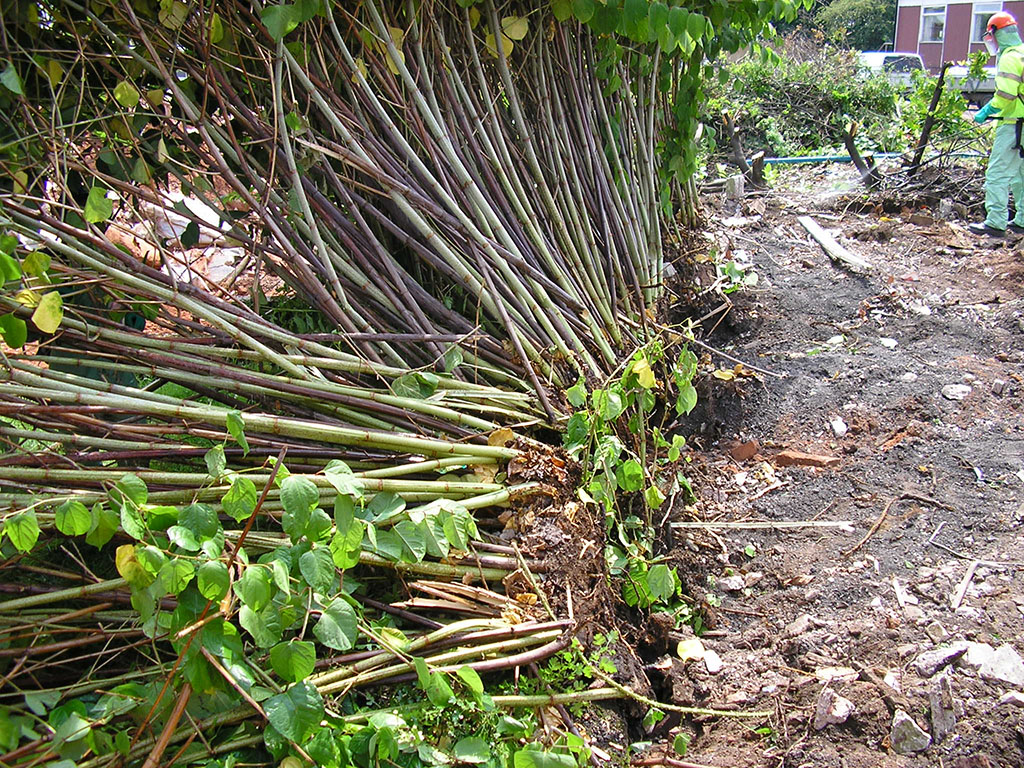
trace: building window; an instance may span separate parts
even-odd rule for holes
[[[987,21],[993,14],[1002,10],[1001,3],[995,2],[993,3],[975,3],[973,10],[972,21],[972,28],[971,43],[982,43],[986,28]]]
[[[946,10],[946,6],[924,6],[922,9],[921,42],[942,42],[944,31]]]

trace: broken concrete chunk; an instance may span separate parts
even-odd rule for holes
[[[785,627],[783,631],[783,636],[789,638],[796,637],[805,633],[815,626],[814,620],[807,614],[803,614]]]
[[[718,579],[718,586],[723,590],[727,592],[738,592],[744,590],[744,580],[742,576],[738,575],[733,575],[724,577]]]
[[[726,178],[725,195],[728,200],[739,200],[743,198],[744,194],[744,178],[740,173]]]
[[[929,692],[930,713],[932,729],[932,738],[935,744],[941,743],[949,733],[954,730],[956,722],[956,716],[949,675],[942,675]]]
[[[965,666],[973,668],[979,668],[988,662],[994,654],[994,648],[989,644],[975,642],[963,641],[959,643],[954,643],[954,646],[964,645],[966,649],[965,653],[958,661],[958,666]]]
[[[1014,648],[1008,643],[996,649],[991,658],[980,667],[979,672],[982,677],[1002,681],[1018,687],[1024,687],[1024,661]]]
[[[1017,691],[1012,691],[1003,695],[999,700],[999,705],[1010,705],[1020,707],[1024,707],[1024,693]]]
[[[905,711],[897,709],[894,715],[890,735],[890,743],[893,750],[899,754],[911,754],[925,750],[931,745],[931,737]]]
[[[819,731],[832,724],[843,724],[855,711],[855,706],[852,701],[840,696],[830,689],[826,687],[822,692],[817,701],[813,725],[814,729]]]
[[[965,654],[968,649],[962,645],[953,645],[927,650],[917,656],[913,663],[916,670],[922,677],[931,677],[939,670],[951,663]]]
[[[822,667],[816,669],[814,673],[817,678],[825,682],[852,682],[858,678],[859,674],[855,669],[848,667]]]
[[[925,630],[930,639],[937,644],[945,640],[950,636],[941,623],[934,621],[927,626]]]

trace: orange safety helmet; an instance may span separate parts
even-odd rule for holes
[[[986,29],[990,33],[994,34],[995,30],[1001,29],[1005,27],[1018,24],[1016,20],[1009,12],[1001,11],[994,14],[989,18]]]

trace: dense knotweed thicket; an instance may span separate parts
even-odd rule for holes
[[[796,155],[842,147],[844,130],[852,120],[858,123],[858,144],[867,149],[895,152],[904,148],[905,136],[898,107],[899,95],[895,87],[882,77],[868,77],[858,66],[854,53],[823,45],[814,49],[808,56],[788,52],[769,58],[748,57],[724,67],[719,82],[709,86],[711,98],[707,102],[706,124],[719,126],[716,137],[720,146],[724,141],[721,113],[725,110],[735,116],[742,131],[744,149],[751,153],[762,150],[771,156]]]

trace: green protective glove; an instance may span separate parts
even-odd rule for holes
[[[998,117],[998,112],[991,102],[990,102],[977,111],[973,119],[976,123],[981,124],[991,117]]]

